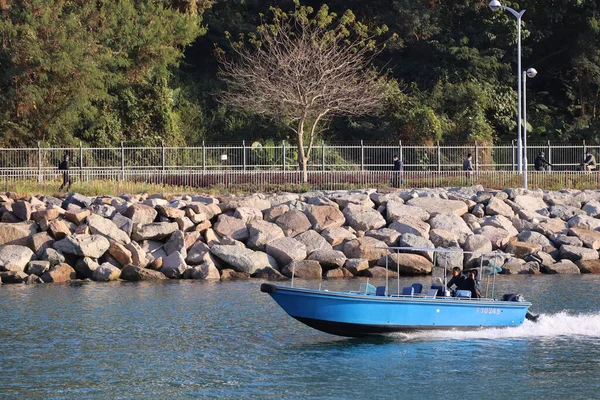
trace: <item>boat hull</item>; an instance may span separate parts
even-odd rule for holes
[[[377,335],[396,332],[407,332],[433,330],[473,330],[492,327],[512,327],[521,325],[531,304],[527,302],[471,299],[388,296],[379,296],[342,292],[332,292],[262,284],[261,290],[269,294],[288,315],[311,327],[330,334],[353,337],[371,335]]]

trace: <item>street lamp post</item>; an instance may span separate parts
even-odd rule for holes
[[[489,4],[489,8],[494,12],[503,9],[510,12],[517,19],[518,31],[518,43],[517,47],[518,65],[518,129],[517,145],[518,149],[518,169],[519,173],[522,173],[523,167],[522,161],[523,157],[523,153],[521,133],[521,112],[522,108],[521,99],[521,89],[522,85],[521,76],[521,20],[522,16],[526,10],[523,10],[519,12],[509,7],[501,5],[500,1],[496,0],[492,0]]]
[[[533,78],[538,74],[534,67],[522,72],[523,80],[523,150],[524,156],[523,164],[524,162],[523,183],[523,187],[528,190],[528,184],[527,151],[527,129],[526,106],[526,81],[527,77]]]

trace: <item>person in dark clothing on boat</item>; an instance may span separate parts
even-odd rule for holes
[[[70,157],[68,153],[64,155],[64,160],[59,164],[58,169],[63,172],[63,182],[58,191],[62,191],[63,188],[66,188],[67,191],[69,191],[72,184],[72,179],[71,179],[69,174],[70,162]]]
[[[468,275],[466,279],[466,286],[465,290],[467,290],[471,291],[471,298],[481,298],[481,294],[478,286],[477,275],[477,269],[473,269],[468,272]]]
[[[553,166],[544,158],[545,154],[542,150],[536,157],[534,161],[534,169],[537,171],[545,171],[549,169],[547,168]]]
[[[403,170],[403,165],[401,160],[399,160],[398,155],[394,155],[393,160],[393,171],[392,183],[394,187],[399,187],[398,183],[403,184],[402,172]]]
[[[467,277],[462,274],[462,271],[460,267],[454,267],[452,272],[453,276],[447,284],[447,288],[451,288],[453,285],[456,286],[455,292],[457,290],[469,290],[467,287]]]

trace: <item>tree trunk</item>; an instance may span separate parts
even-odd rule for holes
[[[306,117],[306,112],[304,116],[299,122],[297,132],[298,157],[299,168],[302,172],[302,183],[308,183],[308,175],[307,170],[308,158],[305,152],[304,147],[304,125]]]

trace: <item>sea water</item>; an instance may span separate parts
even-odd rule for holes
[[[175,281],[155,283],[130,283],[126,282],[0,286],[0,399],[95,398],[123,398],[348,399],[600,399],[600,276],[500,276],[494,285],[497,294],[520,293],[533,303],[531,312],[542,314],[538,323],[525,322],[521,327],[464,332],[432,332],[390,335],[385,337],[358,339],[337,337],[316,331],[288,317],[267,295],[259,291],[261,280],[226,282]],[[359,280],[323,281],[323,288],[334,290],[357,290]],[[318,287],[318,281],[295,281],[296,286]],[[400,286],[427,279],[403,279]],[[490,291],[492,282],[483,281],[482,286]]]

